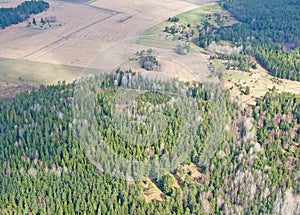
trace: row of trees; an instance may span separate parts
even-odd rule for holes
[[[21,4],[14,8],[0,8],[0,28],[4,29],[5,27],[23,22],[23,21],[28,19],[30,15],[35,14],[37,14],[48,9],[49,7],[49,3],[47,2],[42,1],[38,0],[40,1],[26,1],[21,3]]]

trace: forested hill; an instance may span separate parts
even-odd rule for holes
[[[0,28],[4,29],[5,27],[22,22],[28,19],[31,14],[37,14],[49,8],[49,3],[47,2],[42,1],[38,0],[39,1],[32,0],[34,1],[27,1],[23,2],[15,8],[0,8]]]
[[[213,27],[207,32],[202,33],[200,39],[208,42],[223,40],[230,41],[234,44],[238,45],[243,45],[244,48],[243,53],[247,55],[252,55],[273,75],[277,77],[300,81],[300,51],[299,47],[300,43],[300,1],[296,0],[250,0],[221,0],[220,3],[225,10],[229,11],[234,18],[240,22],[229,26],[225,26]]]
[[[299,173],[300,107],[300,96],[284,93],[279,95],[274,88],[253,107],[242,109],[237,104],[231,102],[228,92],[218,91],[216,87],[199,84],[190,84],[173,81],[166,83],[155,83],[132,74],[120,72],[104,79],[92,78],[83,82],[81,86],[61,84],[47,87],[41,86],[39,90],[21,94],[10,100],[0,100],[0,213],[5,214],[195,214],[240,214],[298,214],[300,205],[295,200],[300,191]],[[179,103],[180,95],[184,95],[197,103],[192,107],[196,111],[192,115],[195,131],[195,135],[187,137],[190,144],[190,154],[183,163],[166,175],[159,175],[151,181],[146,179],[156,169],[145,169],[143,175],[148,182],[127,183],[126,179],[112,176],[119,170],[126,171],[126,163],[105,160],[106,151],[99,151],[99,143],[97,137],[101,136],[104,144],[112,151],[127,159],[143,160],[162,156],[175,146],[176,140],[185,134],[183,123],[185,119],[185,111],[181,111],[188,103]],[[93,122],[78,121],[73,112],[87,106],[89,111],[81,114],[93,114]],[[150,126],[157,121],[156,113],[163,117],[166,128],[159,133],[161,122],[155,128]],[[155,88],[174,89],[175,94],[160,93],[145,89]],[[141,138],[147,142],[143,145],[131,145],[129,140]],[[79,131],[88,131],[85,135],[77,136],[77,124],[84,126]],[[91,98],[91,92],[96,100],[84,102],[83,97]],[[197,169],[186,168],[192,163],[196,165]],[[120,99],[120,105],[114,106],[115,99]],[[138,89],[138,93],[134,99],[131,94]],[[91,160],[92,153],[96,153],[97,159]],[[206,149],[213,149],[209,157]],[[156,185],[161,191],[157,194],[151,194],[157,192]],[[153,196],[153,200],[149,202],[145,200]],[[115,119],[119,119],[121,124],[117,125]],[[218,144],[214,145],[216,139],[220,138]],[[153,144],[147,144],[149,140],[154,140]],[[202,160],[205,153],[206,163]],[[89,95],[83,89],[88,89]],[[85,142],[90,148],[85,148]],[[150,119],[144,119],[150,115]]]

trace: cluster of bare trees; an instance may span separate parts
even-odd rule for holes
[[[147,70],[154,70],[158,68],[159,66],[159,65],[158,61],[155,55],[153,50],[151,49],[146,50],[148,51],[143,50],[137,53],[136,55],[140,58],[139,61],[141,67]]]

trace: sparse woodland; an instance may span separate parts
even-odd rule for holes
[[[238,47],[242,46],[243,48],[239,54],[238,58],[237,65],[227,64],[228,68],[236,68],[247,71],[254,65],[247,61],[247,56],[252,56],[256,58],[260,64],[264,67],[273,75],[280,78],[283,78],[300,81],[300,62],[299,58],[300,28],[300,14],[298,9],[300,5],[299,1],[295,0],[288,0],[283,2],[279,0],[272,1],[262,0],[246,1],[248,0],[223,0],[219,2],[223,8],[231,13],[232,16],[239,22],[228,26],[224,25],[224,19],[220,16],[216,17],[218,25],[214,25],[207,21],[202,23],[198,28],[199,34],[199,47],[208,48],[213,42],[230,41],[232,45]],[[220,59],[231,59],[235,62],[236,56],[232,55],[225,56],[223,54]]]
[[[286,203],[285,194],[291,188],[295,194],[300,193],[299,175],[300,101],[299,96],[285,93],[278,94],[274,88],[262,99],[258,101],[256,106],[243,109],[230,100],[229,92],[220,92],[217,87],[198,84],[188,84],[175,81],[160,83],[147,80],[131,72],[119,71],[105,78],[90,78],[80,83],[66,84],[44,87],[21,94],[9,100],[0,100],[0,188],[0,211],[4,214],[71,214],[75,213],[92,214],[222,214],[226,213],[271,214],[283,212]],[[144,192],[140,182],[130,183],[125,179],[112,176],[109,161],[101,160],[107,154],[103,151],[97,151],[97,137],[102,136],[106,146],[121,157],[142,161],[152,156],[161,157],[170,150],[178,138],[184,134],[183,120],[186,112],[178,111],[188,105],[177,100],[182,94],[196,102],[194,126],[196,135],[189,138],[192,145],[190,156],[185,160],[185,164],[192,162],[197,165],[202,177],[194,178],[188,173],[184,180],[179,179],[184,171],[180,165],[170,173],[176,178],[158,173],[158,178],[152,181],[163,191],[161,203],[154,200],[147,204],[144,198]],[[155,113],[163,113],[165,121],[166,129],[151,136],[154,128],[143,117]],[[130,145],[130,140],[141,137],[145,142],[152,141],[149,145]],[[149,90],[158,88],[178,93],[175,94],[162,93]],[[99,160],[101,167],[87,158],[94,154]],[[112,114],[124,115],[116,125]],[[289,214],[299,212],[299,205],[289,209]],[[122,163],[114,163],[113,169],[127,167]],[[139,89],[140,94],[133,98],[129,97],[135,89]],[[93,115],[88,124],[78,120]],[[174,179],[178,181],[179,187],[173,188]],[[123,131],[126,136],[121,136],[116,130]],[[88,149],[84,147],[84,143],[94,147]],[[144,177],[151,174],[151,171],[143,173]],[[132,175],[137,179],[144,179],[137,175]],[[219,145],[215,146],[213,141],[217,141]]]

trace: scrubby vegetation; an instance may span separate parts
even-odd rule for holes
[[[185,42],[178,44],[175,49],[175,52],[180,55],[185,55],[189,53],[190,49],[190,44],[188,42]]]
[[[47,17],[43,17],[45,18],[41,17],[41,18],[38,22],[33,16],[32,21],[27,23],[27,27],[37,28],[44,29],[50,28],[56,26],[60,26],[63,24],[55,22],[57,21],[57,20],[56,16],[51,16]]]
[[[151,49],[146,50],[148,51],[143,50],[136,53],[138,54],[135,54],[139,57],[139,61],[141,68],[143,68],[147,70],[154,70],[158,68],[159,66],[158,60],[157,59],[155,55],[153,50]]]
[[[195,214],[199,213],[220,214],[226,213],[271,214],[281,213],[287,201],[285,195],[288,189],[293,189],[294,194],[299,193],[299,149],[300,97],[289,93],[278,94],[274,88],[253,107],[241,108],[235,102],[231,102],[228,92],[222,92],[217,87],[200,84],[190,84],[177,81],[163,82],[154,82],[143,78],[131,72],[118,71],[105,78],[101,77],[90,78],[76,84],[62,84],[46,87],[42,86],[37,90],[21,94],[10,100],[0,100],[0,211],[4,214],[14,213],[19,214],[61,214],[66,213],[109,214]],[[148,181],[147,192],[143,189],[144,183],[140,182],[132,183],[129,177],[111,177],[128,170],[127,163],[112,162],[105,159],[108,151],[99,150],[99,137],[103,138],[105,147],[119,156],[129,159],[146,160],[150,157],[159,158],[170,151],[179,137],[185,134],[183,123],[187,112],[181,111],[183,107],[196,111],[191,125],[195,128],[195,136],[190,136],[191,152],[183,163],[166,175],[156,170],[158,177],[148,182],[153,170],[147,170],[140,175],[132,175],[133,178]],[[159,200],[149,202],[144,199],[154,187],[153,182],[163,191]],[[184,165],[192,163],[196,164],[197,174],[186,171]],[[131,145],[129,140],[142,138],[146,145]],[[156,123],[156,114],[163,117],[165,128]],[[196,103],[181,102],[182,96]],[[297,205],[286,214],[298,212]],[[151,122],[144,118],[150,115]],[[179,188],[173,185],[177,181]],[[150,125],[157,125],[156,129]]]
[[[179,40],[189,42],[190,40],[194,35],[194,30],[191,26],[190,24],[175,23],[174,25],[170,26],[166,26],[164,30],[164,32],[168,33],[173,36],[173,40]]]
[[[17,24],[26,20],[33,14],[37,14],[48,9],[49,8],[49,4],[48,2],[40,1],[26,1],[24,2],[23,2],[15,8],[0,8],[0,28],[4,29],[6,27],[15,24]]]

